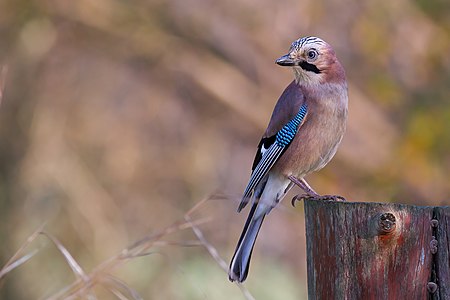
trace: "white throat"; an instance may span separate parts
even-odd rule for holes
[[[293,69],[296,84],[297,83],[298,84],[302,83],[303,84],[309,85],[316,84],[320,84],[320,80],[319,75],[314,73],[303,70],[302,68],[298,66],[294,66]]]

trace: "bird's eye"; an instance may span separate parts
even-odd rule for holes
[[[314,49],[312,49],[307,52],[307,56],[309,60],[315,60],[317,58],[318,54],[318,52]]]

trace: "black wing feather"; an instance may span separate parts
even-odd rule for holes
[[[260,161],[262,157],[262,147],[265,146],[263,147],[267,150],[276,140],[276,135],[273,135],[273,136],[262,138],[258,145],[258,147],[254,160],[252,167],[252,172],[253,172]]]

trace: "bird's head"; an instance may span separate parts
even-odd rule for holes
[[[292,43],[288,53],[276,60],[276,63],[281,66],[288,66],[293,68],[296,82],[298,83],[313,84],[318,84],[345,81],[345,73],[343,68],[337,59],[334,51],[331,46],[320,38],[309,36],[298,39]]]

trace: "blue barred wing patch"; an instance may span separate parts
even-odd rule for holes
[[[306,115],[307,111],[307,104],[305,103],[300,107],[299,111],[295,117],[291,120],[277,133],[276,138],[276,143],[281,147],[285,147],[290,144],[291,140],[292,141],[296,134],[300,125],[303,121]]]

